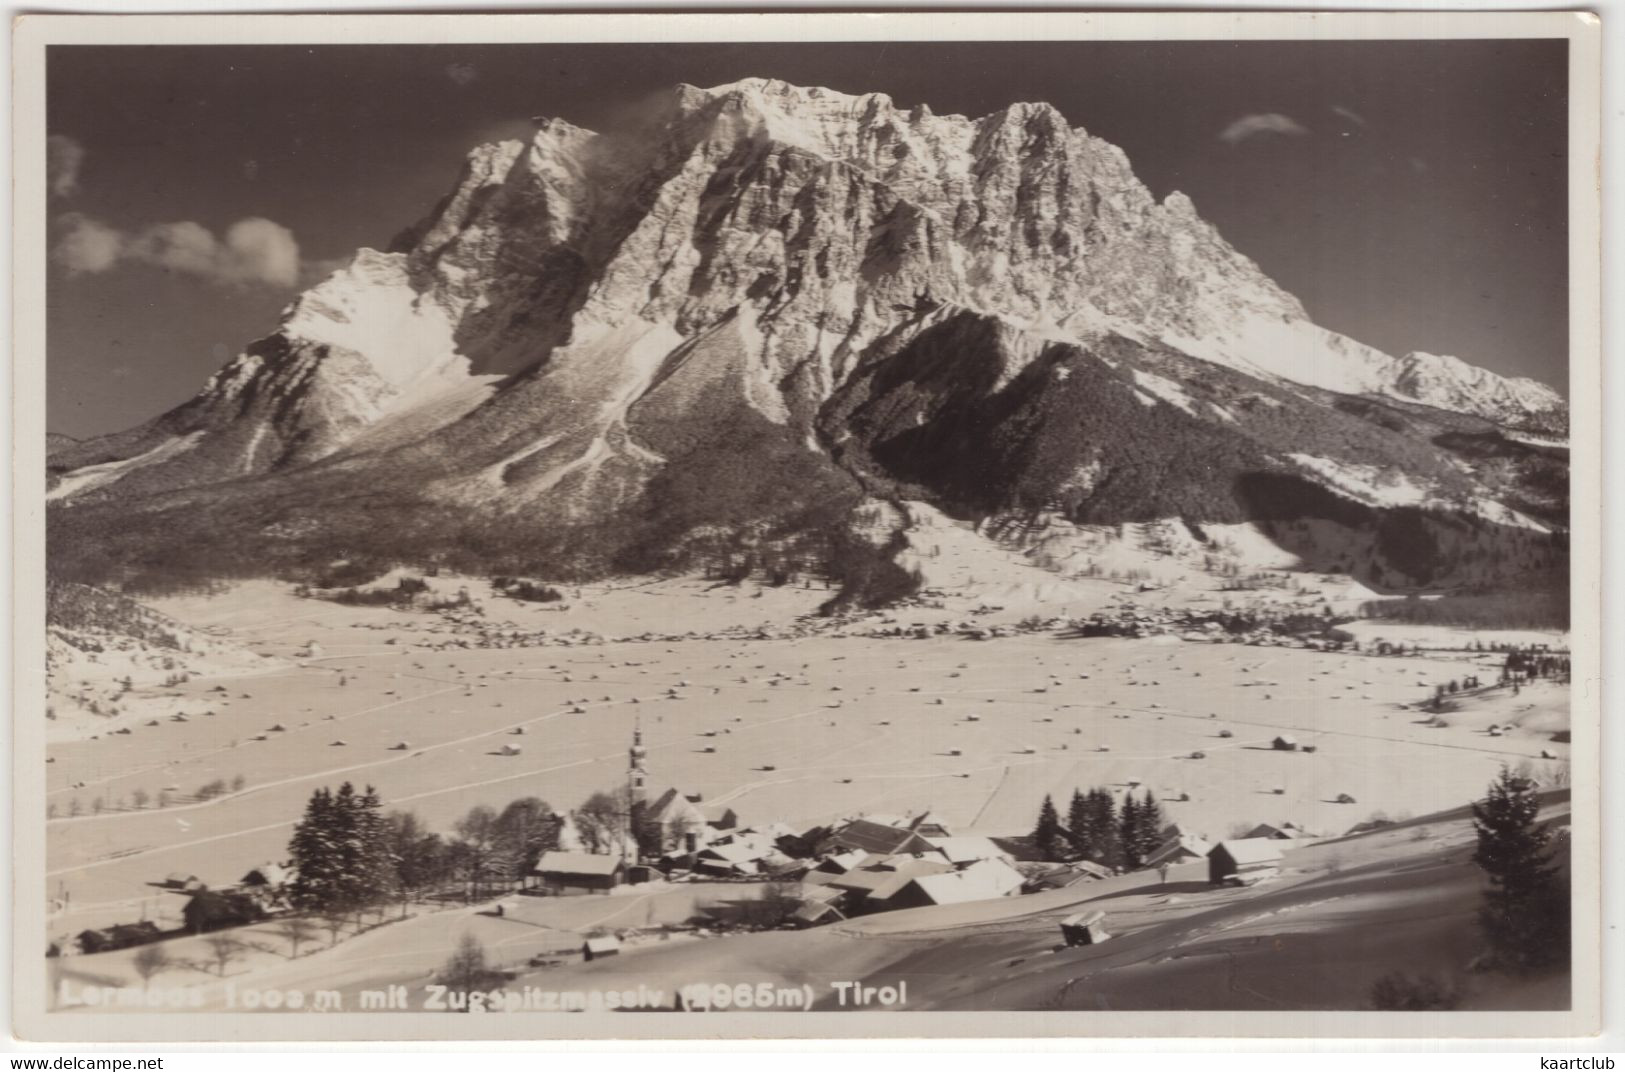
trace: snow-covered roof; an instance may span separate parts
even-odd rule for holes
[[[1157,866],[1165,862],[1177,862],[1184,854],[1200,858],[1207,856],[1213,848],[1212,844],[1203,838],[1192,836],[1183,836],[1167,840],[1154,852],[1145,861],[1148,866]]]
[[[932,875],[919,876],[909,880],[935,905],[1000,898],[1019,890],[1024,881],[1022,875],[1012,867],[1000,860],[980,860],[964,870]]]
[[[843,874],[826,879],[824,884],[866,893],[873,899],[882,900],[890,897],[916,877],[952,871],[952,866],[938,858],[909,856],[891,856],[871,860]]]
[[[543,853],[534,870],[534,874],[553,873],[608,876],[615,874],[621,866],[621,859],[617,856],[581,852],[552,851]]]
[[[240,881],[244,885],[262,883],[275,886],[284,884],[290,880],[291,876],[289,869],[278,863],[264,863],[247,871]]]
[[[932,847],[944,856],[949,862],[957,865],[971,863],[979,860],[998,859],[1009,859],[1008,854],[1002,850],[989,838],[974,836],[952,836],[950,837],[930,837],[926,839]]]
[[[1252,838],[1224,841],[1215,850],[1223,849],[1236,864],[1274,862],[1282,859],[1282,850],[1277,840],[1265,838]]]

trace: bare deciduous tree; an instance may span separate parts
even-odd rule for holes
[[[230,965],[242,957],[248,948],[242,940],[231,934],[217,933],[206,937],[206,945],[215,964],[217,974],[221,976],[225,975]]]

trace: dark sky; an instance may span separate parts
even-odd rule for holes
[[[362,245],[381,246],[446,192],[471,145],[527,130],[526,117],[545,113],[599,129],[630,103],[682,81],[706,87],[758,75],[851,92],[887,92],[901,105],[980,116],[1014,101],[1050,101],[1074,123],[1122,147],[1155,195],[1184,190],[1209,222],[1305,304],[1317,322],[1393,353],[1425,349],[1567,388],[1566,41],[813,44],[166,47],[53,47],[48,55],[49,129],[73,159],[49,207],[55,239],[73,228],[62,219],[74,213],[119,231],[133,244],[153,226],[191,220],[219,237],[241,218],[266,218],[292,231],[308,273]],[[191,249],[128,257],[94,273],[49,266],[49,428],[79,437],[129,427],[185,399],[248,341],[268,331],[295,290],[273,270],[223,268],[234,260],[176,261]]]

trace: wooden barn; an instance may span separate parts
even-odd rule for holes
[[[1282,850],[1278,841],[1270,839],[1244,839],[1220,842],[1208,855],[1210,883],[1248,884],[1277,874],[1282,861]]]
[[[582,951],[584,961],[590,961],[618,955],[621,951],[621,945],[619,939],[613,936],[590,937],[584,943]]]

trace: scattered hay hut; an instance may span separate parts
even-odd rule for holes
[[[1218,737],[1225,739],[1233,738],[1234,735],[1232,730],[1227,729],[1223,729],[1218,732]]]
[[[584,943],[582,949],[584,960],[591,961],[621,954],[621,945],[619,939],[613,936],[602,936],[587,939]]]
[[[1298,751],[1300,746],[1296,739],[1288,735],[1279,735],[1273,739],[1272,744],[1273,749],[1281,751]]]
[[[1357,803],[1356,798],[1347,793],[1339,793],[1334,801],[1339,804],[1352,804]]]
[[[522,747],[510,744],[504,744],[499,751],[501,756],[516,756],[522,754]]]
[[[1097,910],[1089,913],[1078,913],[1065,918],[1059,926],[1067,947],[1075,947],[1099,944],[1111,938],[1102,925],[1106,914],[1102,911]]]

